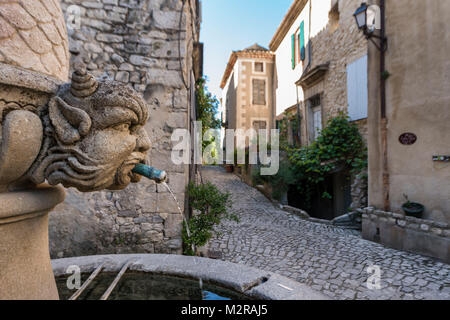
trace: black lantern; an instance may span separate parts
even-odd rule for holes
[[[366,30],[367,28],[367,10],[368,8],[367,3],[363,2],[361,5],[356,11],[354,14],[355,19],[358,27],[360,30]]]
[[[355,11],[354,16],[359,30],[362,30],[367,39],[374,43],[377,48],[381,51],[387,51],[387,39],[384,35],[384,30],[382,30],[382,36],[375,34],[376,26],[377,19],[378,19],[384,19],[379,14],[377,18],[377,13],[374,9],[374,7],[380,9],[376,6],[368,6],[366,2],[363,2],[359,8]],[[381,45],[375,42],[372,38],[377,38],[381,43]]]

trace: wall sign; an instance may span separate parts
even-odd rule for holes
[[[417,137],[415,134],[411,133],[405,133],[401,135],[400,134],[399,140],[401,144],[406,145],[412,145],[417,141]]]
[[[442,156],[433,156],[433,161],[438,162],[450,162],[450,156],[448,155],[444,155]]]

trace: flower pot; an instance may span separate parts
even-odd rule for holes
[[[229,173],[233,173],[234,171],[234,166],[232,165],[225,165],[226,172]]]
[[[418,218],[420,218],[422,215],[425,209],[425,208],[422,204],[416,203],[406,203],[402,205],[402,208],[406,215],[411,216]]]

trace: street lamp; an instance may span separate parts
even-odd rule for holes
[[[360,7],[355,11],[354,15],[357,25],[360,30],[365,30],[367,27],[367,11],[368,7],[366,2],[362,3]]]
[[[362,30],[367,39],[371,40],[380,51],[386,51],[387,47],[387,39],[384,35],[384,29],[381,25],[382,23],[381,18],[380,7],[373,5],[368,6],[366,2],[363,2],[360,7],[356,10],[354,14],[355,20],[359,30]],[[382,32],[382,36],[375,34],[375,29],[380,29]],[[376,38],[380,40],[381,45],[375,42],[372,38]]]
[[[386,74],[388,74],[385,68],[385,54],[387,50],[387,39],[385,36],[385,0],[378,0],[379,5],[372,5],[368,6],[366,2],[363,2],[359,8],[355,11],[354,16],[359,30],[362,30],[366,38],[372,42],[380,52],[380,93],[381,133],[381,153],[383,158],[382,162],[383,178],[383,185],[384,189],[383,193],[384,207],[385,212],[390,210],[389,185],[390,177],[388,165],[388,149],[387,147],[388,135],[386,111]],[[380,43],[375,42],[373,38],[377,38]],[[379,30],[379,35],[375,33],[375,30]]]

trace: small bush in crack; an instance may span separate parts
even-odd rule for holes
[[[213,235],[214,230],[214,226],[218,225],[223,219],[227,219],[239,222],[238,217],[234,214],[228,213],[232,205],[229,193],[222,193],[217,187],[210,183],[196,185],[190,182],[187,189],[190,205],[195,213],[189,220],[188,223],[190,234],[190,238],[187,233],[186,223],[183,224],[183,230],[182,234],[184,247],[184,254],[189,255],[195,255],[195,249],[206,244]]]

